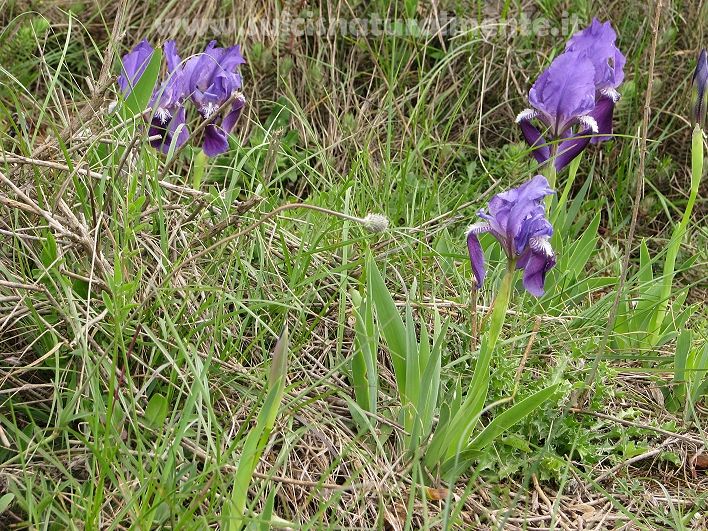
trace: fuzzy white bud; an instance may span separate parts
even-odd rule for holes
[[[371,232],[375,233],[379,233],[383,232],[387,230],[389,226],[389,220],[384,216],[380,214],[374,214],[370,213],[364,218],[362,222],[365,228]]]

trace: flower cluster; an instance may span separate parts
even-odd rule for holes
[[[565,52],[555,58],[551,65],[539,77],[529,92],[529,102],[532,108],[522,111],[516,119],[528,144],[533,148],[532,154],[540,164],[552,160],[557,170],[561,170],[583,151],[590,142],[596,143],[608,139],[612,132],[612,120],[615,103],[619,100],[618,88],[624,77],[625,57],[615,45],[616,34],[609,22],[603,23],[594,18],[591,24],[571,37],[567,43]],[[541,124],[544,133],[534,125],[534,120]]]
[[[478,237],[481,233],[491,233],[500,243],[511,264],[517,268],[524,270],[523,283],[527,291],[538,297],[543,296],[546,273],[555,265],[556,259],[549,241],[553,233],[553,228],[545,216],[544,198],[554,193],[545,177],[538,175],[521,186],[496,195],[488,204],[489,214],[479,210],[478,215],[485,220],[470,226],[467,232],[467,242],[473,272],[478,286],[482,285],[485,276],[484,255]]]
[[[177,149],[189,140],[189,132],[186,122],[185,104],[190,100],[203,119],[207,121],[204,131],[203,148],[206,155],[215,156],[228,150],[227,136],[234,127],[245,105],[245,98],[241,92],[242,84],[240,66],[245,63],[239,46],[224,48],[216,47],[216,41],[209,42],[204,52],[183,62],[178,54],[175,41],[167,41],[163,47],[167,65],[167,77],[160,85],[153,88],[153,94],[149,105],[152,111],[149,133],[152,146],[166,154],[173,143]],[[124,96],[128,96],[146,69],[154,52],[154,48],[144,39],[129,53],[122,58],[122,71],[117,81]],[[230,104],[224,113],[219,112],[229,101]]]

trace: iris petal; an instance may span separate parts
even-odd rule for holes
[[[177,51],[176,44],[175,40],[170,40],[165,42],[164,47],[164,54],[166,59],[168,72],[172,73],[176,71],[181,62],[181,59]]]
[[[226,133],[222,128],[214,124],[210,124],[206,126],[205,131],[203,148],[206,155],[212,157],[223,153],[227,151],[229,147]]]
[[[555,157],[554,164],[557,171],[561,170],[580,154],[587,146],[591,142],[592,132],[589,128],[563,141],[559,144],[557,156]]]
[[[483,283],[486,274],[484,260],[484,254],[476,232],[470,230],[467,235],[467,243],[471,266],[475,279],[477,288],[481,287]]]
[[[222,126],[226,132],[231,132],[242,113],[243,109],[245,105],[245,98],[241,97],[237,97],[237,98],[233,104],[230,112],[223,118]]]
[[[203,53],[188,60],[185,65],[185,78],[188,90],[202,117],[210,122],[205,129],[203,149],[208,156],[214,156],[229,150],[227,134],[233,129],[243,109],[244,101],[241,97],[235,100],[226,116],[216,115],[216,111],[224,106],[242,88],[242,78],[238,68],[245,62],[239,46],[224,48],[216,47],[216,41],[211,41]]]
[[[516,267],[524,270],[524,284],[529,292],[536,296],[543,295],[543,284],[546,272],[555,265],[555,258],[549,240],[554,230],[545,216],[544,197],[554,193],[544,176],[538,175],[520,186],[498,194],[491,199],[488,206],[489,214],[479,211],[478,215],[487,221],[472,225],[467,232],[467,244],[472,268],[477,286],[481,286],[485,275],[483,251],[477,235],[484,232],[489,232],[500,242],[509,260],[516,261]]]
[[[117,82],[125,97],[127,97],[146,69],[154,51],[151,45],[145,39],[134,47],[131,52],[122,57],[122,66],[121,75],[117,78]]]
[[[509,240],[514,240],[519,232],[523,223],[528,220],[529,215],[540,206],[540,204],[545,197],[554,193],[545,177],[541,175],[537,175],[516,189],[516,197],[510,210],[509,215],[509,221],[507,225]]]
[[[708,52],[704,48],[699,55],[697,65],[692,82],[692,105],[691,120],[693,125],[697,124],[703,128],[706,120],[708,104]]]
[[[571,37],[566,46],[566,52],[575,52],[583,54],[591,60],[595,69],[595,82],[597,91],[610,87],[615,88],[620,85],[624,78],[624,67],[626,60],[624,56],[615,45],[617,35],[610,22],[601,23],[595,17],[591,24]]]
[[[610,140],[613,132],[613,115],[615,104],[614,100],[610,97],[606,96],[599,97],[599,99],[594,110],[590,114],[596,121],[598,128],[598,132],[600,136],[593,136],[591,142],[595,144],[606,140]]]
[[[537,161],[541,164],[545,163],[550,158],[550,149],[546,141],[538,129],[528,120],[520,120],[519,124],[521,128],[523,136],[528,144],[532,149],[532,154]]]
[[[517,269],[523,269],[523,284],[526,290],[533,295],[537,297],[543,296],[546,275],[548,271],[554,267],[556,263],[556,259],[548,241],[548,237],[533,238],[529,241],[529,245],[517,263]]]
[[[617,35],[611,24],[594,19],[590,25],[572,36],[567,43],[565,52],[556,57],[551,64],[538,78],[530,90],[528,98],[534,110],[521,112],[517,120],[528,143],[533,148],[541,144],[541,133],[530,123],[532,118],[536,118],[549,127],[550,141],[565,139],[561,146],[561,154],[556,158],[555,165],[558,169],[563,168],[589,144],[578,135],[571,137],[569,129],[587,128],[592,122],[592,132],[596,134],[589,142],[596,143],[609,139],[612,132],[612,119],[614,104],[620,96],[616,88],[623,82],[626,59],[616,45]],[[547,151],[536,148],[531,152],[536,160],[542,163],[550,156]]]
[[[149,137],[161,136],[158,138],[150,141],[151,146],[167,154],[173,142],[175,143],[175,149],[180,148],[189,139],[189,132],[186,126],[185,113],[184,107],[180,107],[167,126],[167,127],[161,123],[158,117],[153,117],[149,130]],[[175,140],[175,133],[177,136]]]
[[[554,136],[558,136],[577,117],[588,113],[595,107],[595,69],[591,61],[582,54],[574,52],[567,52],[556,57],[550,66],[539,77],[529,92],[529,101],[533,107],[554,121],[551,129]]]
[[[549,261],[543,254],[539,253],[530,252],[523,266],[523,283],[524,287],[528,292],[537,297],[541,297],[544,293],[544,286],[546,273],[552,266],[549,267]]]

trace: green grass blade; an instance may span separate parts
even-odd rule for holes
[[[155,49],[145,70],[133,87],[129,95],[126,97],[120,113],[124,119],[128,119],[142,112],[147,108],[156,86],[160,71],[162,62],[162,51],[159,49]]]
[[[702,393],[706,393],[706,386],[708,383],[708,343],[705,344],[699,358],[696,352],[696,359],[691,363],[690,385],[689,395],[691,404],[695,404],[699,399]]]
[[[660,330],[669,306],[675,270],[675,264],[683,238],[687,230],[695,202],[697,198],[703,174],[704,155],[703,138],[704,133],[697,124],[693,131],[691,149],[691,187],[688,200],[680,223],[676,226],[669,244],[665,260],[658,307],[651,320],[649,329],[651,346],[656,345],[660,337]]]
[[[408,339],[407,330],[392,297],[374,260],[370,258],[368,262],[368,281],[373,302],[376,310],[378,325],[390,352],[400,397],[406,397],[406,365],[408,345]]]
[[[446,321],[437,336],[423,373],[421,377],[420,394],[417,410],[420,418],[421,434],[422,437],[427,437],[432,429],[433,419],[437,405],[441,382],[440,382],[442,359],[442,347],[446,339],[446,335],[448,326],[448,322]],[[421,345],[428,343],[427,333],[424,327],[421,330]]]
[[[352,297],[354,304],[355,328],[355,349],[352,359],[351,368],[352,380],[356,402],[362,409],[371,413],[375,413],[377,408],[378,380],[377,360],[378,336],[375,326],[370,296],[365,300],[356,292],[352,292]]]
[[[479,356],[472,381],[468,390],[466,399],[453,419],[447,431],[446,442],[447,448],[444,456],[448,459],[460,452],[464,448],[471,433],[477,423],[487,397],[489,382],[489,371],[492,355],[503,326],[509,304],[514,277],[514,271],[513,264],[510,264],[502,281],[494,303],[488,332],[482,339]]]
[[[261,454],[267,442],[274,424],[284,391],[288,352],[288,331],[286,326],[275,347],[268,383],[268,393],[253,429],[248,434],[239,461],[234,481],[232,494],[229,505],[225,510],[225,528],[234,531],[241,529],[248,499],[248,489]]]

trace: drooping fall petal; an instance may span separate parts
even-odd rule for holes
[[[611,97],[601,96],[590,115],[595,121],[597,125],[597,134],[592,137],[591,142],[595,144],[611,139],[611,136],[613,132],[613,117],[615,102]]]
[[[523,283],[524,287],[528,292],[537,297],[543,296],[544,292],[544,286],[547,272],[555,265],[556,260],[553,254],[548,255],[542,252],[535,252],[531,251],[524,259],[519,261],[517,267],[523,270]]]
[[[212,123],[206,126],[205,131],[203,148],[206,155],[212,157],[223,153],[227,151],[229,147],[226,133],[224,131],[221,127]]]
[[[537,128],[532,124],[530,120],[522,118],[518,122],[521,128],[523,136],[528,144],[532,149],[532,154],[537,161],[541,164],[545,163],[550,158],[550,148],[547,144],[545,139]]]
[[[564,168],[584,150],[591,141],[592,132],[589,128],[561,142],[559,145],[557,154],[554,160],[554,164],[557,171],[560,171]]]
[[[472,270],[475,277],[476,286],[481,288],[486,274],[484,260],[484,255],[483,250],[479,241],[478,234],[484,232],[488,232],[488,224],[477,224],[472,226],[468,229],[467,236],[467,244]]]

